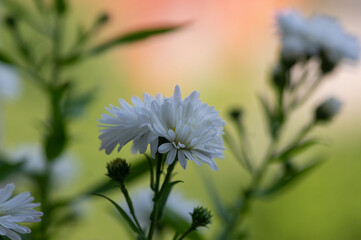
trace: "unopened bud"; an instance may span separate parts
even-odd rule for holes
[[[108,22],[109,20],[109,15],[107,13],[103,13],[98,17],[97,22],[98,25],[102,25]]]
[[[6,19],[4,20],[6,25],[11,28],[16,28],[17,24],[17,19],[13,16],[10,15],[4,18]]]
[[[342,104],[338,99],[331,97],[318,106],[315,111],[315,121],[320,122],[327,122],[332,120],[334,116],[336,116],[340,110],[342,105]]]
[[[107,168],[108,172],[106,175],[112,179],[117,182],[123,183],[130,173],[130,164],[127,163],[125,159],[117,158],[107,164]]]
[[[237,122],[241,121],[243,114],[243,112],[241,108],[236,108],[232,109],[229,113],[229,114],[233,120],[237,121]]]
[[[194,208],[192,213],[190,213],[192,218],[192,226],[196,228],[199,227],[205,227],[209,224],[211,223],[212,214],[211,213],[208,209],[201,206]]]

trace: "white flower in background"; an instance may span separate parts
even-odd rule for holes
[[[166,163],[169,165],[177,158],[181,166],[185,169],[187,165],[187,159],[192,160],[200,166],[202,162],[209,165],[213,170],[217,170],[217,166],[214,161],[214,158],[223,158],[224,144],[222,138],[224,123],[215,110],[199,100],[199,92],[195,91],[186,98],[182,100],[180,87],[176,86],[173,96],[164,100],[162,104],[155,102],[152,103],[153,120],[149,128],[157,135],[164,138],[168,141],[159,146],[158,151],[161,153],[167,153]]]
[[[298,59],[304,57],[308,55],[313,55],[317,53],[317,48],[314,42],[309,39],[309,25],[308,21],[300,12],[293,10],[286,10],[278,13],[277,18],[278,29],[281,35],[282,47],[282,54],[284,58],[289,59]]]
[[[310,18],[310,35],[318,46],[320,50],[326,54],[330,61],[336,63],[345,58],[357,61],[359,59],[360,51],[360,47],[357,38],[348,34],[344,32],[341,26],[337,20],[326,16],[317,15]]]
[[[318,55],[324,53],[328,58],[328,60],[336,64],[342,59],[359,60],[360,47],[356,38],[344,32],[337,20],[326,16],[315,15],[307,19],[299,12],[294,10],[281,11],[277,16],[277,21],[282,43],[282,56],[287,59],[297,59],[305,57]]]
[[[17,73],[14,69],[14,68],[8,65],[2,64],[0,64],[0,100],[4,99],[8,99],[15,98],[19,93],[20,86],[20,82],[18,78]]]
[[[156,98],[147,94],[143,94],[143,102],[140,98],[133,96],[131,100],[134,106],[130,105],[122,99],[119,99],[121,109],[110,104],[110,108],[105,108],[113,115],[103,114],[99,122],[105,125],[99,125],[105,129],[100,130],[101,134],[99,137],[101,144],[100,150],[105,149],[106,154],[110,154],[119,143],[118,153],[124,145],[133,140],[132,152],[137,154],[138,150],[141,154],[145,154],[148,144],[151,144],[151,151],[153,158],[157,149],[158,139],[150,130],[148,126],[151,120],[151,116],[150,107],[152,102],[154,101],[160,104],[163,102],[163,98],[159,93]]]
[[[41,205],[38,203],[32,203],[34,199],[29,192],[25,192],[15,196],[16,197],[11,198],[13,191],[15,187],[13,184],[7,184],[4,189],[0,189],[0,235],[6,236],[12,240],[19,240],[23,239],[17,233],[26,234],[32,232],[29,228],[24,226],[18,225],[18,223],[41,222],[40,217],[44,214],[41,212],[33,209]]]
[[[41,146],[34,144],[25,144],[19,146],[15,149],[10,152],[11,159],[16,162],[25,161],[23,168],[24,171],[30,174],[40,174],[45,172],[46,164],[46,159],[43,153]],[[72,183],[79,169],[77,160],[73,156],[68,153],[66,153],[56,159],[52,163],[52,172],[51,176],[52,178],[52,182],[57,185],[60,185],[68,183]]]
[[[139,152],[144,154],[148,145],[151,144],[151,153],[153,158],[157,151],[163,154],[167,153],[166,163],[171,165],[175,158],[179,160],[181,166],[185,169],[187,164],[187,159],[192,160],[198,164],[205,163],[209,165],[213,170],[217,170],[217,166],[214,161],[214,158],[223,158],[224,144],[222,138],[224,123],[215,110],[199,100],[199,94],[196,90],[189,96],[183,100],[181,98],[181,92],[179,86],[176,86],[173,97],[163,99],[159,93],[156,98],[144,93],[143,101],[136,97],[132,97],[133,107],[120,98],[121,108],[111,106],[108,110],[113,116],[103,114],[100,122],[105,125],[99,125],[105,129],[100,130],[101,149],[105,149],[107,154],[111,153],[115,147],[119,144],[118,151],[127,143],[133,140],[133,153]],[[167,140],[157,150],[159,138]]]
[[[152,211],[153,205],[152,197],[154,197],[154,193],[148,188],[140,188],[131,195],[133,204],[137,218],[141,226],[145,228],[150,225],[150,215]],[[165,207],[165,212],[170,211],[183,219],[189,223],[191,223],[191,217],[189,213],[192,212],[194,207],[198,206],[197,202],[186,199],[181,192],[177,191],[172,191],[172,194],[170,194]],[[121,205],[126,212],[130,215],[129,209],[126,203],[124,201]]]

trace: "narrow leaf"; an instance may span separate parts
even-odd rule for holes
[[[159,209],[158,207],[159,215],[158,213],[159,219],[161,219],[163,212],[165,206],[168,199],[170,193],[173,187],[177,184],[182,182],[183,184],[183,181],[179,180],[178,181],[174,181],[167,184],[164,189],[162,193],[161,191],[161,194],[159,202]]]
[[[216,209],[218,214],[225,223],[229,220],[228,212],[225,207],[222,201],[219,196],[217,189],[216,189],[212,180],[210,177],[202,172],[203,173],[201,173],[204,184],[205,185],[209,195]]]
[[[140,41],[154,36],[171,32],[176,30],[180,28],[180,26],[173,26],[169,27],[164,27],[151,29],[141,30],[120,35],[87,51],[83,52],[76,52],[72,53],[64,58],[60,60],[60,64],[65,65],[71,65],[77,63],[86,58],[101,54],[115,47]]]
[[[14,62],[7,54],[0,50],[0,62],[1,62],[9,64],[14,64]]]
[[[284,189],[292,184],[294,184],[298,181],[299,181],[303,178],[314,169],[320,165],[323,161],[319,160],[317,160],[310,164],[309,165],[297,170],[292,176],[286,178],[282,177],[277,181],[270,187],[269,188],[255,193],[256,196],[263,197],[267,197],[275,194]]]
[[[307,150],[311,147],[319,143],[319,141],[315,139],[310,139],[299,143],[294,144],[288,147],[284,150],[274,156],[271,161],[276,162],[283,162],[293,157],[298,154]]]
[[[139,233],[140,232],[133,221],[125,211],[115,202],[111,199],[105,196],[106,195],[98,194],[93,194],[102,197],[106,199],[114,205],[118,211],[123,217],[126,222],[127,222],[130,227],[135,233]]]

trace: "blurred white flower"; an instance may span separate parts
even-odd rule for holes
[[[359,59],[360,51],[360,46],[358,41],[356,37],[350,35],[344,32],[341,26],[337,20],[326,16],[317,15],[310,18],[310,36],[313,40],[319,47],[320,51],[324,51],[330,61],[336,63],[345,58],[357,61]]]
[[[15,196],[16,197],[11,198],[13,191],[15,187],[14,184],[7,184],[4,189],[0,189],[0,235],[6,236],[12,240],[22,240],[18,233],[22,234],[26,234],[32,232],[29,228],[24,226],[18,225],[18,223],[33,222],[41,222],[40,218],[44,213],[33,209],[36,207],[40,206],[40,203],[32,203],[34,199],[29,192],[25,192]]]
[[[150,215],[152,211],[153,203],[152,199],[154,193],[148,188],[140,188],[134,192],[131,196],[137,218],[140,224],[144,229],[150,225]],[[192,212],[194,207],[198,206],[197,202],[186,199],[181,192],[173,191],[172,190],[172,194],[170,194],[168,199],[164,210],[165,212],[170,211],[175,214],[176,214],[183,219],[189,223],[191,223],[191,217],[189,213]],[[125,201],[122,205],[123,209],[130,215],[129,209]]]
[[[187,159],[192,160],[200,166],[202,162],[209,165],[213,170],[217,170],[217,166],[214,161],[214,158],[223,158],[224,145],[222,137],[224,123],[215,110],[199,100],[199,92],[195,91],[191,93],[188,97],[182,100],[180,87],[176,86],[174,94],[171,98],[167,98],[161,105],[156,102],[152,102],[152,121],[150,128],[157,136],[165,138],[168,142],[161,144],[157,150],[161,153],[167,153],[166,163],[169,165],[177,158],[181,166],[186,170],[187,163]]]
[[[24,144],[19,146],[15,149],[10,152],[11,160],[19,162],[25,160],[25,163],[23,167],[25,172],[32,174],[39,174],[44,173],[46,166],[46,159],[44,155],[43,150],[40,145],[32,144]],[[52,164],[52,182],[57,185],[62,185],[68,183],[72,183],[78,171],[78,163],[76,159],[68,153],[66,153],[54,160]]]
[[[224,123],[215,110],[199,100],[199,94],[196,90],[189,96],[183,100],[181,98],[181,92],[179,86],[176,86],[173,97],[167,98],[163,98],[159,93],[156,98],[145,93],[143,97],[143,102],[137,97],[132,97],[133,107],[120,98],[121,108],[111,106],[107,110],[115,116],[103,114],[100,122],[106,125],[99,125],[103,128],[99,137],[101,141],[101,149],[105,149],[107,154],[111,153],[114,148],[119,144],[118,152],[129,141],[133,140],[133,154],[137,151],[144,154],[149,144],[151,145],[151,153],[153,158],[158,149],[160,153],[168,153],[166,160],[166,164],[170,164],[177,158],[182,166],[185,170],[187,163],[187,159],[192,160],[201,166],[202,162],[208,164],[213,170],[217,170],[217,166],[214,162],[214,158],[223,158],[224,144],[222,138]],[[157,150],[159,138],[166,139],[167,142],[162,144]]]
[[[359,60],[360,47],[356,38],[346,33],[335,19],[325,16],[315,15],[307,19],[299,12],[294,10],[286,10],[280,12],[277,16],[277,21],[282,43],[282,56],[286,59],[296,59],[323,54],[327,56],[328,60],[336,64],[342,59]]]
[[[9,65],[1,64],[0,65],[0,100],[5,99],[11,99],[17,97],[19,93],[20,87],[20,81],[19,81],[17,73],[14,68]]]

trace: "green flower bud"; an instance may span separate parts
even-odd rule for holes
[[[201,206],[194,208],[192,213],[190,213],[190,214],[192,218],[192,225],[194,228],[201,227],[205,227],[209,224],[211,223],[212,214],[211,213],[208,209]]]
[[[4,20],[6,25],[11,28],[16,28],[17,26],[17,18],[16,20],[15,16],[12,16],[10,15],[4,18],[6,19]]]
[[[315,113],[315,121],[318,122],[327,122],[332,120],[334,116],[336,116],[340,110],[342,105],[342,104],[338,99],[334,98],[331,97],[322,103],[316,108]]]
[[[233,120],[237,122],[241,121],[243,114],[243,112],[241,108],[236,108],[232,109],[229,113],[229,114]]]
[[[107,168],[108,172],[106,175],[115,181],[121,183],[123,183],[130,173],[130,164],[127,163],[125,159],[117,158],[107,164]]]
[[[98,17],[97,22],[98,25],[102,25],[108,22],[109,20],[109,15],[107,13],[103,13]]]

